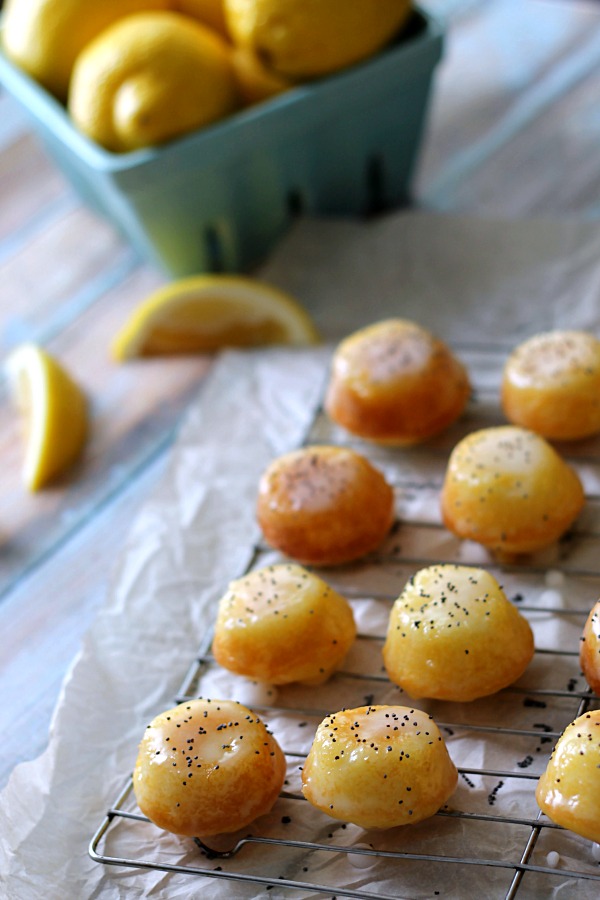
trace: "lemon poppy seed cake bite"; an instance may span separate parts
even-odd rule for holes
[[[544,772],[540,778],[536,790],[536,799],[543,812],[555,823],[596,843],[600,843],[600,710],[592,710],[581,715],[568,725],[558,740]]]
[[[580,665],[587,682],[591,689],[600,697],[600,599],[590,611],[584,626],[580,647]]]
[[[371,325],[349,336],[337,347],[332,360],[330,377],[324,405],[330,418],[350,432],[365,439],[392,445],[407,445],[424,441],[443,431],[461,415],[471,394],[467,370],[445,344],[420,325],[404,319],[390,319]]]
[[[285,757],[277,742],[260,719],[249,709],[234,700],[198,699],[183,703],[158,715],[147,728],[140,744],[133,777],[134,792],[141,811],[157,826],[179,835],[201,837],[236,831],[271,810],[280,792],[286,773]]]
[[[382,474],[362,455],[348,448],[325,445],[317,445],[296,450],[275,459],[267,468],[260,479],[257,506],[257,518],[265,538],[270,545],[299,562],[317,565],[336,565],[356,559],[375,549],[382,541],[391,527],[394,517],[394,493]]]
[[[528,428],[550,439],[561,440],[577,440],[600,432],[600,341],[592,334],[582,331],[557,330],[535,335],[517,347],[509,357],[504,367],[501,393],[503,409],[508,419],[515,424]]]
[[[435,814],[447,801],[456,787],[457,771],[437,726],[430,715],[416,709],[402,706],[381,705],[342,710],[327,716],[319,726],[302,771],[303,794],[310,803],[333,818],[369,829],[385,829],[418,822]]]
[[[444,523],[458,537],[479,542],[496,554],[508,556],[531,553],[552,544],[571,526],[584,505],[584,492],[578,475],[543,437],[517,426],[498,426],[473,432],[457,444],[450,456],[441,493],[441,510]]]
[[[324,682],[341,663],[357,634],[352,611],[348,601],[317,576],[297,564],[268,565],[232,582],[219,603],[213,643],[213,653],[218,663],[229,670],[257,681],[276,685],[297,682],[316,685]]]
[[[483,569],[463,565],[443,564],[422,569],[411,578],[392,608],[383,650],[385,668],[390,679],[416,699],[420,697],[463,702],[492,694],[516,681],[524,672],[533,656],[534,642],[531,626],[509,600],[495,578]]]

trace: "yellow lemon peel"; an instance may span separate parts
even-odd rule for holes
[[[303,80],[322,76],[365,59],[390,42],[408,20],[412,7],[411,0],[222,0],[228,28],[234,44],[249,49],[270,69],[293,80]]]
[[[173,10],[197,19],[206,24],[227,39],[229,38],[225,17],[222,0],[171,0],[170,6]]]
[[[89,42],[115,21],[130,14],[145,10],[169,8],[169,0],[82,0],[8,0],[4,3],[2,45],[8,57],[52,93],[62,100],[66,99],[73,65],[77,56]]]
[[[261,102],[284,92],[294,86],[292,82],[280,75],[268,69],[252,51],[245,48],[235,47],[232,51],[232,62],[238,83],[238,88],[242,99],[245,104],[250,105]]]
[[[70,84],[68,108],[74,123],[87,136],[111,152],[126,152],[161,144],[219,120],[240,107],[241,103],[229,45],[216,32],[192,18],[174,12],[158,11],[128,16],[112,24],[85,47],[76,60]]]

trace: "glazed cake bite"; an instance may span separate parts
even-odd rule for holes
[[[296,450],[275,459],[267,468],[260,481],[257,508],[257,518],[265,538],[270,545],[301,563],[317,565],[336,565],[354,560],[373,550],[383,541],[394,520],[394,492],[381,473],[362,455],[348,448],[324,445],[317,445]]]
[[[581,439],[600,432],[600,341],[592,334],[582,331],[558,330],[535,335],[517,347],[509,357],[504,367],[501,396],[503,409],[508,419],[515,424],[528,428],[549,439],[562,440]]]
[[[348,601],[317,576],[297,564],[279,564],[262,568],[232,582],[219,603],[213,643],[213,653],[218,663],[229,670],[258,681],[277,685],[295,682],[315,685],[324,682],[341,663],[357,635],[352,610]]]
[[[140,745],[133,777],[134,792],[141,811],[159,827],[179,835],[203,837],[236,831],[271,810],[281,790],[286,772],[286,759],[277,742],[257,716],[242,704],[230,700],[199,699],[183,703],[158,715],[147,728]]]
[[[345,710],[329,715],[319,725],[302,772],[303,794],[311,804],[336,819],[370,829],[385,829],[418,822],[435,814],[447,801],[456,787],[457,772],[437,726],[431,717],[422,711],[410,707],[378,705]]]
[[[392,608],[383,653],[385,666],[389,678],[416,699],[422,697],[454,701],[469,701],[492,694],[516,681],[526,669],[534,653],[533,633],[528,622],[508,599],[494,577],[483,569],[450,564],[432,566],[421,570],[410,580]]]
[[[580,647],[580,664],[588,685],[600,697],[600,601],[598,601],[590,611],[583,630]]]
[[[583,714],[570,723],[560,737],[549,760],[548,764],[537,785],[536,798],[541,810],[555,823],[596,843],[600,843],[600,710],[594,710]]]
[[[443,342],[417,323],[402,319],[390,319],[369,326],[351,335],[340,344],[333,356],[330,379],[326,394],[325,407],[330,418],[350,432],[365,439],[392,445],[410,445],[427,440],[445,429],[462,414],[470,395],[470,384],[466,369]]]
[[[578,475],[541,436],[517,426],[500,426],[473,432],[457,444],[450,456],[441,493],[441,510],[444,523],[458,537],[475,541],[501,555],[519,555],[533,552],[554,543],[573,523],[584,505],[584,493]]]

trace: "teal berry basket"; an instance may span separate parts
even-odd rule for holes
[[[410,199],[410,184],[421,140],[434,69],[443,52],[443,29],[431,16],[417,9],[397,42],[367,61],[316,82],[294,88],[274,98],[237,113],[216,124],[157,148],[122,154],[107,152],[76,130],[63,106],[0,53],[0,81],[21,106],[46,150],[86,204],[113,223],[145,259],[173,278],[209,271],[246,271],[261,262],[299,214],[362,216],[403,205]]]

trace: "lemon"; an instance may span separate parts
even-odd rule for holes
[[[10,59],[61,100],[66,100],[71,72],[75,59],[84,46],[105,28],[121,17],[143,10],[164,9],[170,5],[169,0],[7,0],[4,5],[2,39],[5,52]]]
[[[87,404],[84,393],[55,358],[35,344],[23,344],[10,354],[5,364],[10,389],[17,406],[23,413],[27,436],[23,475],[24,482],[31,491],[37,491],[67,470],[79,457],[85,444],[88,427]]]
[[[228,28],[234,43],[252,50],[268,67],[285,76],[297,80],[316,77],[332,72],[368,57],[389,42],[407,20],[412,7],[410,0],[223,0]]]
[[[170,5],[173,10],[198,19],[212,28],[224,37],[228,37],[228,33],[223,6],[222,0],[172,0]]]
[[[137,307],[113,342],[112,351],[114,358],[120,361],[139,356],[211,352],[230,346],[244,347],[278,343],[300,345],[315,343],[319,338],[310,317],[294,299],[276,288],[246,276],[226,275],[197,275],[175,281],[157,290]]]
[[[208,124],[232,112],[240,103],[228,44],[213,31],[195,20],[176,13],[161,11],[128,15],[107,28],[86,47],[77,58],[72,75],[68,107],[74,122],[87,136],[111,151],[123,152],[159,144]]]
[[[232,50],[232,61],[238,84],[238,90],[243,101],[247,106],[263,101],[286,91],[294,84],[284,77],[267,68],[257,56],[250,50],[241,47],[237,47]]]

